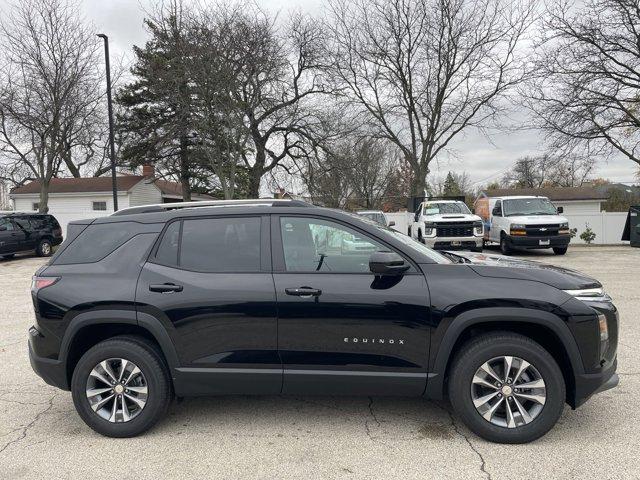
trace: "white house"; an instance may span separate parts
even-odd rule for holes
[[[49,213],[56,217],[66,235],[66,225],[74,220],[107,216],[113,213],[113,198],[111,177],[94,177],[92,178],[55,178],[51,180],[48,201]],[[142,175],[125,175],[116,177],[118,205],[119,209],[150,204],[177,202],[182,201],[181,185],[175,182],[171,182],[155,178],[152,166],[144,166]],[[10,196],[15,211],[37,211],[39,206],[40,182],[33,181],[11,191]],[[212,199],[204,195],[192,195],[192,201]]]
[[[549,198],[556,207],[562,207],[565,215],[584,214],[599,214],[602,209],[602,205],[608,198],[608,194],[591,187],[555,187],[553,188],[535,188],[501,189],[487,190],[482,193],[489,197],[495,197],[519,195],[528,195],[543,196]]]

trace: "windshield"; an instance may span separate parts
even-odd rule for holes
[[[469,214],[471,213],[467,205],[461,202],[451,203],[436,203],[430,202],[424,204],[424,215],[449,214]]]
[[[556,215],[557,213],[556,209],[550,201],[546,198],[522,198],[520,199],[509,199],[503,201],[503,208],[504,216],[536,215]]]

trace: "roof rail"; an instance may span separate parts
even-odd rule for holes
[[[172,210],[209,207],[235,206],[237,205],[260,206],[277,206],[300,207],[310,207],[314,205],[300,200],[278,199],[266,198],[264,199],[224,200],[200,201],[155,204],[125,208],[112,214],[112,216],[118,216],[135,214],[160,212]]]

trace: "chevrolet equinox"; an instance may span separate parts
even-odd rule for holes
[[[173,397],[231,394],[376,395],[421,396],[430,399],[449,399],[457,416],[475,433],[493,442],[526,443],[546,434],[558,420],[565,403],[576,409],[594,394],[615,386],[618,313],[598,281],[577,272],[538,263],[475,253],[436,252],[405,235],[358,216],[297,201],[251,200],[154,205],[126,209],[107,217],[70,223],[65,243],[33,277],[32,294],[36,320],[29,332],[29,351],[32,367],[47,383],[71,392],[78,414],[95,432],[114,437],[130,437],[146,431],[164,415]]]

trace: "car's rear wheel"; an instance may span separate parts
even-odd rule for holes
[[[481,336],[463,346],[458,353],[451,368],[449,379],[449,397],[455,412],[468,428],[481,437],[490,441],[502,443],[527,443],[544,435],[555,425],[563,410],[565,399],[565,383],[559,367],[551,355],[537,343],[526,337],[508,332],[498,332]]]
[[[74,404],[80,416],[87,425],[97,432],[110,437],[131,437],[142,433],[150,428],[165,414],[171,399],[171,386],[168,372],[163,360],[155,349],[142,338],[122,336],[101,342],[90,349],[81,357],[74,370],[71,387]]]
[[[52,255],[52,244],[50,240],[46,239],[42,239],[38,244],[37,248],[36,249],[36,254],[39,256],[44,257],[48,257]]]
[[[568,247],[566,246],[562,247],[553,247],[553,250],[554,254],[558,255],[562,255],[566,254]]]

